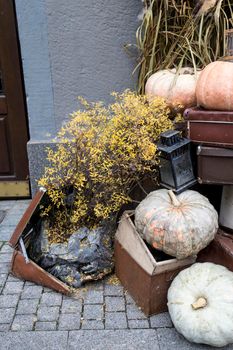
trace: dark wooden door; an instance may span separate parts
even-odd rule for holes
[[[14,0],[0,0],[0,197],[24,197],[29,196],[28,162],[26,145],[28,140],[28,133],[23,84],[20,58],[17,31],[14,3]]]

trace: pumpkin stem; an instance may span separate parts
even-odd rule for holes
[[[177,197],[172,190],[168,190],[168,193],[170,197],[171,201],[174,206],[180,206],[181,203],[180,202]]]
[[[191,304],[193,309],[196,310],[200,308],[204,308],[207,304],[207,300],[203,297],[198,298],[193,304]]]

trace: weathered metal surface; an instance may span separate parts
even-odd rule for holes
[[[183,138],[177,130],[168,130],[160,135],[160,140],[158,144],[158,149],[160,152],[160,183],[163,187],[171,189],[177,193],[181,193],[186,189],[194,185],[197,181],[194,176],[191,159],[190,146],[190,140]]]
[[[35,282],[35,283],[55,290],[64,294],[71,294],[69,287],[65,284],[60,281],[44,270],[32,261],[30,259],[28,263],[25,260],[25,258],[21,252],[17,250],[14,250],[12,258],[11,267],[11,273],[18,278],[29,281]]]
[[[42,203],[46,202],[47,198],[46,191],[45,189],[41,188],[36,194],[29,205],[22,217],[15,230],[9,242],[12,247],[15,248],[13,253],[11,266],[11,270],[12,274],[21,279],[31,281],[44,286],[65,294],[69,294],[70,290],[68,286],[47,272],[31,260],[27,260],[23,254],[22,250],[22,246],[26,243],[23,241],[30,238],[33,226],[39,219],[39,208]]]
[[[195,108],[190,108],[185,110],[184,117],[187,121],[187,136],[195,143],[200,143],[205,145],[223,147],[233,148],[233,112],[229,111],[209,111],[201,109]]]
[[[204,249],[198,254],[197,261],[200,262],[211,262],[216,264],[220,264],[226,267],[230,270],[233,271],[233,235],[226,232],[220,229],[219,228],[218,233],[213,241]]]
[[[30,229],[29,225],[30,221],[32,218],[41,202],[42,198],[46,196],[46,190],[44,189],[40,189],[33,198],[29,205],[18,224],[10,240],[9,239],[9,244],[13,247],[17,246],[19,241],[20,237]]]
[[[137,304],[147,316],[149,315],[161,313],[167,310],[167,292],[170,285],[175,276],[183,269],[191,265],[196,259],[196,257],[191,257],[186,259],[180,260],[173,258],[163,261],[156,261],[154,257],[149,250],[146,245],[137,232],[130,217],[132,213],[128,212],[125,212],[122,217],[116,234],[115,245],[115,269],[117,277],[132,296]]]
[[[233,150],[231,149],[219,148],[213,147],[197,146],[197,163],[198,181],[199,183],[228,185],[233,184]]]

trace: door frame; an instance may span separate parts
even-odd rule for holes
[[[30,195],[29,182],[29,170],[27,152],[27,143],[29,139],[29,135],[27,115],[22,67],[16,17],[15,5],[14,0],[0,0],[0,54],[4,87],[4,92],[6,96],[7,104],[7,118],[8,118],[6,130],[7,136],[7,140],[12,168],[8,175],[0,175],[0,197],[2,196],[5,190],[5,196],[13,197],[18,195],[26,197]]]

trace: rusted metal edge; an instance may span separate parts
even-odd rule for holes
[[[44,188],[40,188],[35,195],[32,200],[15,229],[8,243],[9,243],[10,246],[14,248],[18,243],[19,239],[21,236],[26,227],[34,212],[40,202],[42,198],[45,194],[46,193],[46,189]]]
[[[15,276],[20,279],[30,281],[35,283],[52,289],[58,292],[68,295],[72,294],[71,290],[66,284],[62,282],[52,275],[43,269],[31,260],[30,259],[27,263],[22,253],[18,250],[14,250],[12,257],[11,264],[10,272]]]

